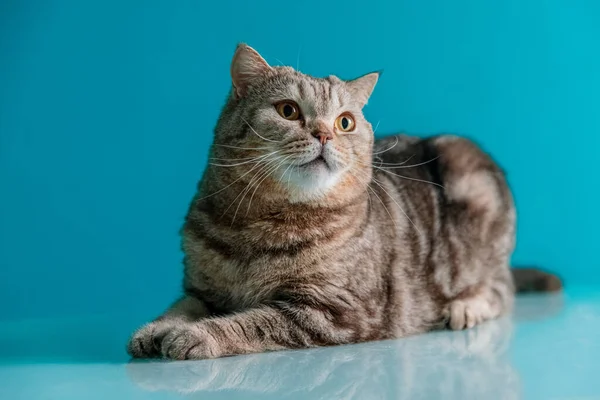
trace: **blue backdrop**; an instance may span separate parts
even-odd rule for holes
[[[0,8],[0,318],[9,318],[107,312],[143,308],[145,313],[157,312],[176,296],[182,275],[178,230],[205,163],[215,121],[229,89],[229,63],[237,41],[245,41],[260,51],[271,64],[284,63],[321,77],[333,73],[347,79],[373,70],[386,69],[365,112],[381,134],[403,131],[414,133],[458,132],[478,139],[505,167],[516,196],[519,215],[517,263],[535,263],[562,273],[570,284],[600,282],[596,245],[597,227],[600,221],[596,197],[599,189],[595,162],[600,140],[600,2],[593,0],[418,1],[404,0],[274,2],[270,1],[33,1],[2,0]]]

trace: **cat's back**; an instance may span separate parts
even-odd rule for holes
[[[473,209],[490,207],[506,209],[512,208],[512,198],[503,172],[496,162],[472,140],[454,135],[444,135],[422,138],[400,134],[386,137],[376,140],[373,153],[373,164],[375,179],[386,178],[394,182],[398,187],[415,195],[439,197],[442,203],[447,204],[461,202]],[[487,196],[481,189],[489,189]]]
[[[491,265],[506,265],[514,248],[515,212],[512,196],[503,172],[493,159],[471,140],[450,135],[421,138],[399,135],[381,139],[376,142],[373,158],[374,177],[371,187],[384,187],[386,196],[394,198],[384,206],[401,208],[401,216],[411,221],[404,235],[414,261],[408,268],[415,273],[426,272],[433,291],[441,293],[443,298],[452,298],[480,278],[481,272]]]

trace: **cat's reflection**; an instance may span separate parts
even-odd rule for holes
[[[520,389],[519,377],[510,365],[507,352],[513,328],[511,319],[505,318],[484,324],[471,330],[459,332],[439,332],[399,340],[291,352],[277,352],[195,362],[147,363],[132,363],[128,365],[129,376],[140,387],[151,391],[166,390],[182,393],[235,390],[237,394],[243,393],[245,398],[255,396],[262,399],[268,393],[277,394],[276,398],[363,399],[379,398],[412,399],[447,398],[466,399],[519,399]]]

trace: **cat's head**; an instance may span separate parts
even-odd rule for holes
[[[351,196],[364,192],[371,178],[371,160],[374,137],[371,125],[363,116],[362,109],[367,102],[380,75],[376,72],[346,82],[334,76],[322,79],[303,74],[290,67],[272,67],[252,48],[242,44],[237,47],[231,66],[232,92],[217,124],[215,141],[212,152],[212,165],[227,170],[229,175],[257,188],[283,194],[292,202],[311,202]]]

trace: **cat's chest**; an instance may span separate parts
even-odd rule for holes
[[[185,286],[192,289],[195,296],[205,301],[218,312],[230,312],[245,309],[267,303],[272,300],[311,281],[339,280],[356,263],[364,264],[366,253],[359,246],[356,248],[358,238],[343,242],[349,245],[350,252],[342,247],[323,244],[301,248],[292,248],[284,251],[271,249],[268,251],[247,249],[243,252],[232,252],[220,251],[206,241],[196,241],[192,239],[185,242],[186,258],[186,271]],[[236,247],[241,248],[244,243],[238,243]]]
[[[193,278],[190,283],[198,290],[205,301],[221,311],[235,311],[259,305],[269,301],[284,287],[293,280],[294,274],[285,270],[291,269],[287,265],[260,259],[250,262],[233,261],[203,266],[194,273],[189,276]]]

